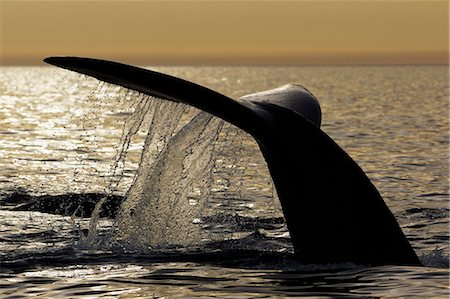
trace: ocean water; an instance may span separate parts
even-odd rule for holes
[[[4,298],[40,297],[47,298],[139,298],[182,297],[259,298],[293,296],[326,297],[399,297],[446,298],[449,294],[449,198],[448,188],[449,76],[447,66],[411,66],[315,67],[158,67],[154,69],[204,85],[233,98],[292,82],[304,85],[319,99],[322,109],[322,129],[347,151],[364,170],[382,195],[425,267],[386,266],[366,267],[350,264],[305,265],[295,261],[280,207],[265,162],[252,138],[230,125],[185,106],[154,99],[80,75],[52,67],[2,67],[0,82],[0,292]],[[101,210],[113,203],[121,208],[115,213],[107,215]],[[114,198],[105,201],[104,195]]]

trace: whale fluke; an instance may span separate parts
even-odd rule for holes
[[[296,255],[300,261],[307,263],[330,263],[351,262],[367,265],[420,265],[420,261],[400,228],[395,218],[374,186],[357,163],[325,133],[320,129],[321,115],[319,103],[313,95],[300,85],[289,84],[276,89],[244,96],[238,101],[194,83],[156,72],[119,63],[88,58],[68,57],[49,57],[45,62],[153,96],[164,99],[184,103],[208,112],[231,123],[252,135],[259,145],[272,177],[281,203]]]

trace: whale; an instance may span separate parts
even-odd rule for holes
[[[117,62],[91,58],[75,57],[49,57],[43,60],[52,65],[86,75],[111,84],[117,85],[165,100],[179,102],[198,108],[224,120],[238,127],[252,136],[258,144],[267,165],[279,198],[294,250],[294,255],[300,262],[310,264],[351,263],[368,266],[387,265],[407,265],[420,266],[421,262],[404,234],[395,218],[378,191],[364,172],[346,152],[320,128],[322,117],[319,101],[303,86],[296,84],[288,84],[271,90],[253,93],[237,99],[233,99],[201,85],[162,73]]]

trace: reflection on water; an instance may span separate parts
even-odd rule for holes
[[[361,268],[354,265],[300,265],[292,259],[289,238],[273,194],[266,167],[254,141],[236,131],[228,131],[226,138],[235,140],[219,150],[215,159],[215,177],[209,200],[210,210],[200,219],[204,228],[223,236],[205,247],[143,254],[127,253],[119,246],[111,246],[107,251],[95,250],[84,242],[89,231],[89,219],[32,212],[8,211],[9,207],[2,205],[0,212],[0,293],[16,298],[23,296],[66,297],[102,297],[217,296],[221,297],[314,296],[394,297],[405,296],[446,296],[448,292],[448,111],[448,67],[400,67],[309,67],[249,68],[243,67],[165,68],[161,70],[205,85],[236,98],[244,94],[275,87],[290,82],[301,83],[320,99],[323,113],[323,130],[339,143],[362,167],[380,191],[427,268],[387,267]],[[124,132],[135,129],[123,127],[123,121],[137,116],[132,113],[138,106],[135,93],[102,84],[88,78],[53,68],[2,68],[0,103],[0,194],[21,189],[33,194],[112,193],[124,196],[134,177],[148,130],[137,130],[128,148],[126,159],[122,159],[117,146]],[[108,238],[114,221],[100,217],[97,230],[99,241]]]
[[[421,297],[444,296],[448,295],[448,264],[442,268],[435,268],[448,259],[442,255],[428,256],[428,262],[434,267],[410,267],[390,266],[366,268],[351,264],[309,265],[299,264],[289,252],[279,251],[290,246],[280,237],[257,235],[249,240],[235,240],[233,245],[223,241],[210,249],[205,247],[201,251],[173,252],[168,251],[143,254],[93,251],[76,246],[80,236],[79,226],[84,224],[69,218],[35,212],[20,212],[0,211],[1,243],[2,252],[0,292],[7,298],[16,298],[41,295],[48,298],[61,297],[77,298],[115,296],[147,297],[174,296],[199,297],[206,296],[254,298],[270,296],[340,296],[360,298],[365,297],[404,297],[417,296]],[[111,223],[105,219],[100,222],[100,236],[108,231]],[[250,230],[246,223],[234,230]],[[276,230],[276,226],[272,227],[265,224],[266,230]]]
[[[219,263],[197,262],[178,262],[160,261],[146,262],[144,258],[127,260],[127,265],[112,264],[105,262],[51,268],[47,270],[27,271],[19,275],[4,278],[0,286],[7,295],[18,296],[44,295],[50,297],[69,297],[73,298],[119,296],[137,298],[158,298],[162,296],[176,297],[265,298],[269,296],[313,296],[366,298],[381,297],[444,297],[448,295],[448,271],[444,269],[421,269],[406,267],[385,267],[363,268],[329,267],[314,268],[305,266],[287,270],[266,268],[250,269],[243,267],[230,267]],[[94,261],[98,258],[92,255]]]

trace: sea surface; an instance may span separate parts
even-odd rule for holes
[[[157,67],[153,69],[199,83],[236,99],[246,94],[277,87],[290,82],[302,84],[319,99],[322,109],[322,129],[342,147],[362,168],[380,192],[424,265],[420,267],[393,266],[365,267],[349,263],[318,265],[301,264],[293,258],[289,236],[267,166],[254,140],[242,131],[217,119],[185,106],[153,98],[54,67],[0,67],[0,298],[218,298],[322,297],[375,298],[449,298],[449,70],[447,66],[305,66],[292,67]]]

